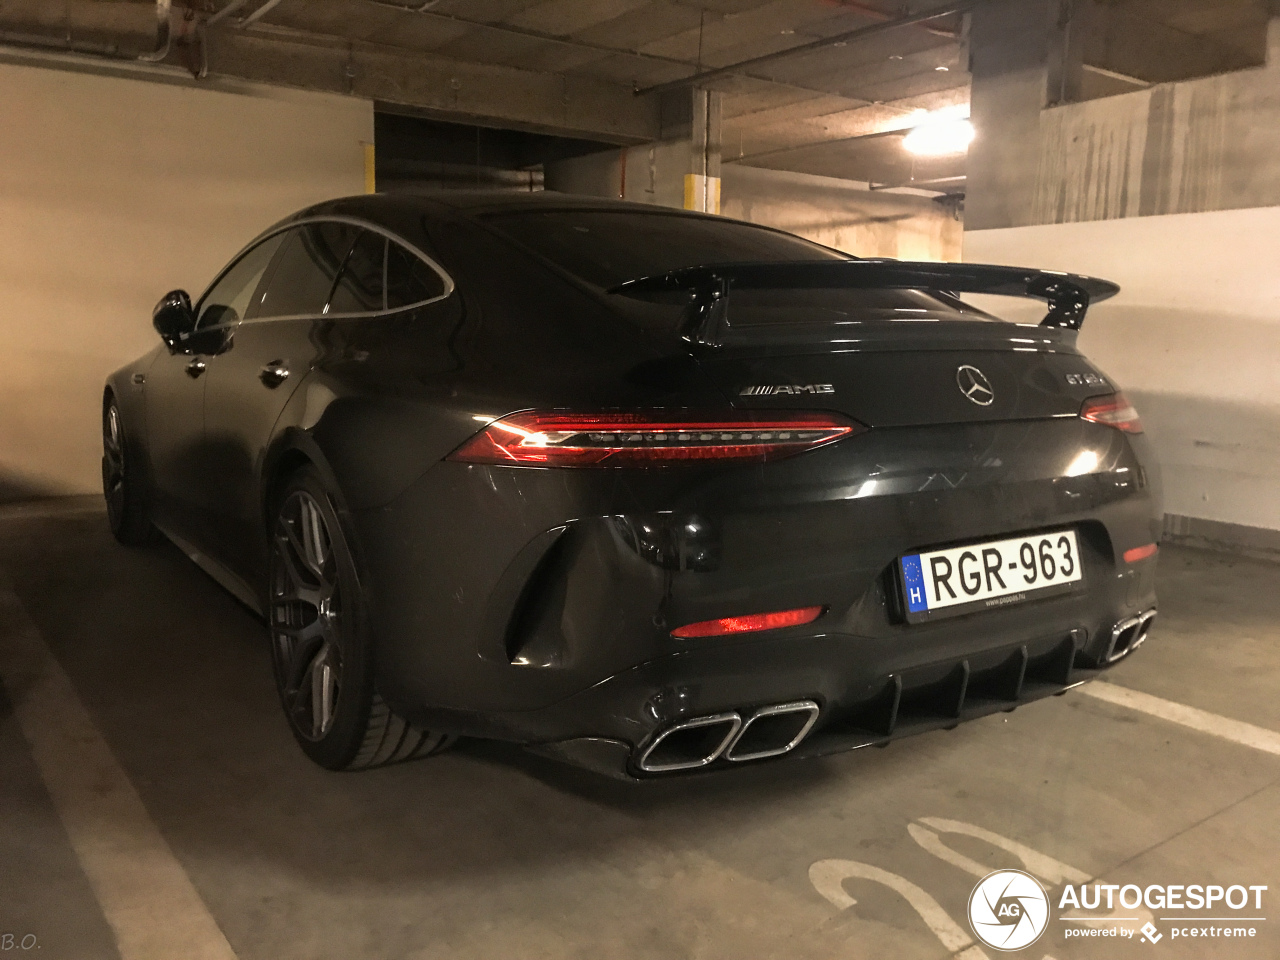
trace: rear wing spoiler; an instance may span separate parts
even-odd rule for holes
[[[643,299],[662,293],[689,293],[688,315],[680,333],[687,341],[717,347],[728,328],[727,304],[731,289],[813,289],[830,288],[903,289],[941,292],[1002,295],[1044,300],[1050,308],[1040,325],[1079,331],[1090,304],[1116,296],[1121,287],[1108,281],[1071,274],[1005,266],[953,263],[910,262],[893,260],[854,259],[848,260],[742,263],[684,268],[662,274],[631,280],[613,288],[608,292]]]

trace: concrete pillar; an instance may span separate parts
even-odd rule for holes
[[[692,119],[690,143],[690,168],[684,179],[684,209],[718,214],[720,210],[720,186],[722,93],[695,88],[692,92]]]
[[[992,0],[973,11],[970,39],[972,77],[971,114],[977,136],[969,152],[965,228],[972,230],[1031,224],[1040,158],[1039,114],[1048,105],[1070,97],[1077,69],[1072,65],[1071,29],[1074,0]]]

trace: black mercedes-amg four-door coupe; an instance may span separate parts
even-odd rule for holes
[[[1087,306],[1119,289],[1105,281],[1028,269],[856,259],[783,232],[714,216],[550,194],[373,195],[318,204],[267,230],[234,259],[197,302],[175,290],[153,314],[161,345],[108,378],[104,396],[104,484],[112,529],[125,544],[147,541],[159,530],[268,623],[280,701],[297,740],[313,760],[332,769],[363,768],[435,752],[459,735],[499,738],[612,775],[636,777],[849,750],[1004,709],[1069,688],[1137,648],[1152,625],[1159,483],[1138,416],[1115,385],[1075,348]],[[959,299],[966,292],[1041,298],[1048,312],[1040,325],[1005,322]]]

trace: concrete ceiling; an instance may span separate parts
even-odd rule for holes
[[[663,136],[664,99],[687,93],[647,94],[643,90],[916,13],[953,7],[944,0],[388,0],[174,0],[175,43],[169,60],[227,76],[369,96],[387,109],[431,117],[620,144],[645,142]],[[733,162],[886,183],[954,177],[963,174],[963,159],[912,162],[897,137],[862,137],[900,125],[911,112],[968,103],[969,88],[964,17],[953,14],[757,65],[745,65],[704,84],[724,93],[723,156]],[[1264,55],[1269,0],[1077,0],[1086,73],[1079,96],[1104,95],[1156,82],[1253,65]],[[16,28],[48,30],[51,5],[30,0],[0,0],[0,42]],[[74,0],[95,9],[99,33],[104,11],[138,5],[100,0]],[[71,34],[70,26],[57,23],[58,34]]]

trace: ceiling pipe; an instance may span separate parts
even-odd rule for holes
[[[233,0],[225,7],[210,15],[206,21],[207,25],[214,25],[234,13],[246,6],[249,0]]]
[[[0,29],[0,43],[6,46],[47,52],[51,51],[84,54],[121,61],[159,63],[168,57],[172,42],[171,16],[173,0],[155,0],[156,28],[156,44],[152,51],[138,55],[121,54],[117,45],[82,41],[76,41],[69,30],[64,38],[56,39],[38,34],[30,34]]]
[[[171,20],[171,0],[156,0],[157,32],[157,46],[152,52],[138,56],[138,60],[144,62],[161,62],[167,58],[170,50],[172,37]]]
[[[840,7],[857,11],[873,19],[880,21],[889,21],[894,19],[894,14],[886,12],[870,4],[856,0],[828,0],[826,1]],[[960,40],[960,35],[955,32],[932,27],[926,23],[916,24],[921,29],[928,33],[955,41]]]
[[[740,74],[750,69],[766,64],[869,38],[902,27],[910,26],[947,16],[970,12],[984,0],[963,0],[927,11],[873,24],[811,42],[724,66],[695,73],[688,77],[636,90],[636,96],[672,91],[726,76]]]
[[[236,25],[240,29],[251,25],[263,17],[279,4],[282,0],[268,0],[263,5],[239,21]]]

